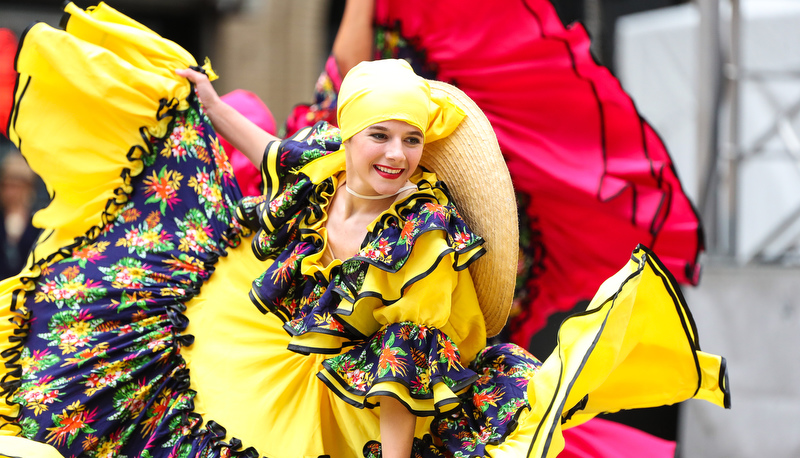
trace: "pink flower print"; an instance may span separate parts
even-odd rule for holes
[[[127,246],[140,246],[146,243],[143,237],[142,237],[138,228],[134,228],[129,232],[125,236]]]
[[[179,159],[186,157],[188,154],[187,150],[185,149],[183,145],[179,144],[172,148],[173,156]]]
[[[29,404],[51,404],[56,400],[59,393],[58,390],[50,390],[50,378],[48,378],[40,384],[27,391],[24,392],[23,399]]]
[[[471,239],[470,235],[466,233],[461,232],[457,232],[454,237],[454,241],[456,245],[456,250],[460,250],[466,247],[470,243]]]
[[[366,388],[365,379],[365,372],[361,370],[354,369],[347,373],[348,379],[349,384],[357,389],[362,391]]]
[[[48,295],[55,292],[58,288],[58,286],[56,282],[52,280],[50,280],[41,287],[42,292],[47,295]]]
[[[196,180],[198,184],[207,184],[210,180],[210,174],[204,171],[196,173]]]
[[[123,285],[128,286],[133,283],[133,278],[128,269],[129,268],[123,267],[123,269],[116,274],[115,278],[115,282],[119,283]]]
[[[184,126],[180,125],[176,125],[171,135],[170,136],[170,140],[172,144],[176,144],[180,143],[183,137],[184,130]]]
[[[68,299],[70,296],[70,292],[65,289],[59,288],[53,290],[53,295],[56,300],[61,300]]]
[[[378,244],[378,245],[377,249],[380,254],[381,257],[386,257],[392,249],[392,248],[389,244],[388,240],[381,238]]]
[[[90,339],[89,335],[80,335],[74,330],[70,328],[64,332],[61,336],[61,343],[67,345],[71,347],[82,347],[89,343]]]
[[[182,158],[186,156],[187,152],[185,148],[182,144],[185,129],[184,126],[178,125],[173,129],[173,131],[169,138],[168,145],[171,146],[171,151],[174,157],[178,158]]]
[[[374,260],[378,259],[380,253],[372,246],[369,246],[365,248],[363,252],[363,256],[369,259]]]
[[[222,197],[220,189],[216,186],[211,186],[207,184],[204,184],[202,190],[202,195],[207,201],[213,205],[215,205],[221,201]]]
[[[85,383],[86,386],[92,388],[96,388],[100,386],[101,386],[101,378],[97,373],[93,373],[88,376],[88,377]]]
[[[277,213],[285,201],[286,200],[285,195],[286,194],[281,194],[269,203],[269,208],[271,213]]]

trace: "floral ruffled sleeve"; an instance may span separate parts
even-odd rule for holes
[[[253,245],[257,257],[262,260],[267,259],[286,246],[288,234],[295,228],[299,213],[303,212],[307,206],[310,194],[314,191],[315,181],[314,173],[299,173],[299,171],[316,160],[337,153],[341,144],[341,137],[338,129],[325,122],[321,122],[311,127],[304,128],[291,137],[281,141],[270,142],[265,151],[261,167],[264,189],[262,196],[244,197],[237,210],[237,217],[241,223],[257,232]],[[322,163],[312,167],[318,168]]]
[[[437,329],[409,322],[403,322],[386,326],[367,343],[361,344],[344,354],[324,361],[324,370],[317,375],[344,400],[358,407],[374,407],[378,405],[377,396],[391,396],[401,401],[410,411],[419,416],[429,416],[451,411],[459,406],[459,395],[463,394],[478,377],[475,372],[462,366],[457,347],[448,336]]]

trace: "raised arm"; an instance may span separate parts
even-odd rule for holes
[[[350,69],[362,61],[371,60],[374,40],[372,24],[373,20],[375,0],[347,0],[340,25],[333,43],[332,53],[338,64],[343,77]]]
[[[271,141],[279,139],[273,135],[269,134],[226,103],[222,101],[205,74],[191,69],[177,69],[176,74],[186,78],[196,85],[199,97],[217,133],[224,138],[235,148],[242,152],[256,167],[260,166],[266,146]]]

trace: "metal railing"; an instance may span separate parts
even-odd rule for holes
[[[744,166],[760,160],[781,160],[796,171],[800,183],[800,133],[793,122],[800,119],[800,97],[788,103],[777,96],[769,87],[776,82],[797,82],[800,86],[800,70],[775,71],[752,68],[742,62],[742,17],[740,0],[728,0],[731,15],[727,21],[721,21],[720,0],[697,0],[701,12],[699,78],[699,147],[702,182],[701,213],[707,226],[708,249],[710,256],[730,259],[739,264],[766,263],[795,265],[800,263],[800,204],[786,212],[754,243],[745,250],[740,242],[742,181],[741,176]],[[752,94],[757,94],[770,111],[770,122],[753,136],[753,140],[744,141],[742,129],[743,118],[742,93],[745,85]]]

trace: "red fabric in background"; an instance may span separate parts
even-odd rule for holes
[[[376,0],[376,22],[377,26],[399,29],[400,35],[425,55],[427,66],[437,72],[437,79],[455,84],[476,102],[491,121],[508,164],[516,189],[531,196],[527,212],[541,233],[543,256],[540,272],[527,285],[534,296],[512,323],[512,340],[526,348],[531,336],[543,327],[551,313],[572,309],[579,301],[591,298],[602,282],[626,263],[632,250],[639,242],[653,249],[680,282],[696,284],[699,275],[698,256],[703,247],[702,233],[696,212],[683,191],[663,142],[642,118],[618,81],[607,69],[595,63],[589,51],[590,41],[582,25],[564,28],[551,4],[543,0]]]
[[[603,419],[596,418],[576,427],[564,430],[563,433],[567,446],[559,455],[559,458],[671,458],[675,456],[676,443],[656,437],[631,427]]]
[[[225,95],[220,98],[268,133],[275,135],[276,131],[276,123],[270,110],[256,94],[242,89],[237,89]],[[249,159],[226,140],[220,136],[220,142],[225,152],[227,153],[243,195],[248,196],[261,195],[261,171],[251,163]]]
[[[0,29],[0,131],[3,135],[7,135],[8,122],[13,100],[13,93],[17,75],[14,69],[14,63],[17,47],[17,38],[10,30],[4,29]]]

